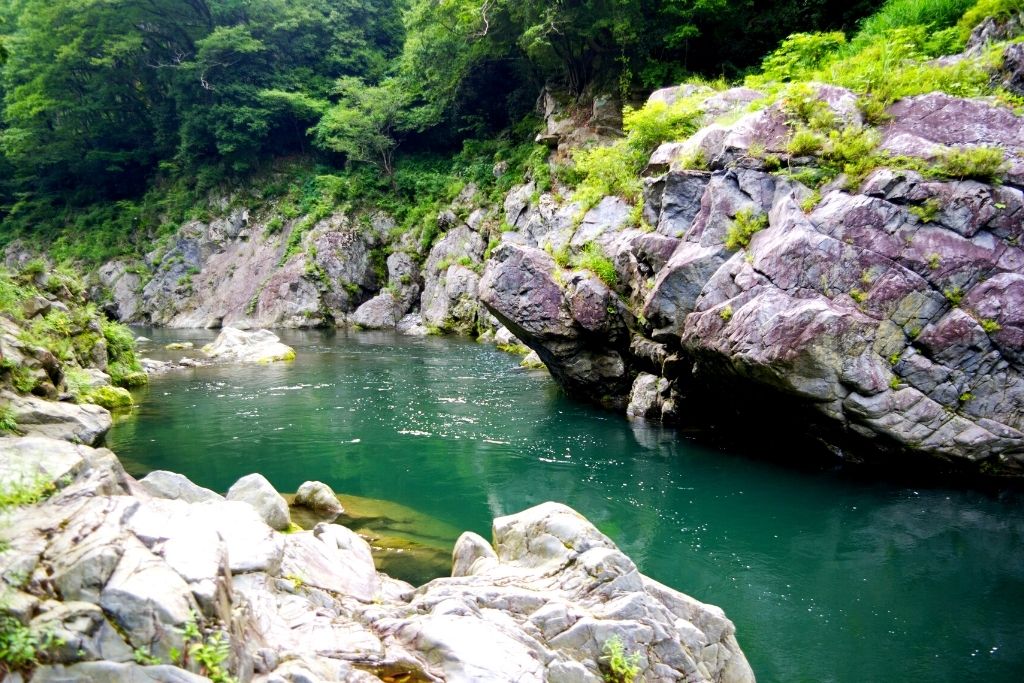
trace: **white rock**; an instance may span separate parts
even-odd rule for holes
[[[19,396],[9,392],[2,392],[0,396],[0,401],[5,402],[11,411],[20,430],[24,433],[91,445],[98,444],[113,424],[110,412],[99,406],[85,404],[81,405],[51,401],[27,395]]]
[[[273,487],[267,479],[258,473],[254,473],[239,479],[227,492],[227,500],[247,503],[253,507],[264,521],[272,528],[281,531],[287,530],[291,523],[287,502]]]
[[[167,471],[157,470],[150,473],[138,482],[146,491],[155,497],[194,503],[212,501],[224,501],[224,497],[211,490],[196,485],[183,475]]]
[[[294,500],[294,505],[307,507],[322,516],[327,521],[332,521],[343,513],[344,509],[333,490],[323,482],[307,481],[302,484],[296,493]]]
[[[278,361],[289,361],[295,358],[295,350],[280,342],[279,338],[268,330],[243,331],[231,326],[223,329],[215,341],[203,347],[202,352],[212,358],[241,362],[268,363]]]

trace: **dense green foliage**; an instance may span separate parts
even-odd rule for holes
[[[625,138],[614,146],[576,151],[572,168],[549,169],[543,149],[527,143],[537,131],[531,112],[543,85],[582,98],[589,93],[617,93],[626,103],[639,101],[654,87],[718,76],[714,89],[750,71],[761,55],[775,48],[747,82],[780,98],[787,83],[813,80],[834,83],[858,92],[869,123],[881,121],[885,106],[898,98],[938,89],[965,97],[993,93],[987,56],[938,65],[927,60],[962,49],[971,28],[983,18],[1021,11],[1023,0],[897,0],[843,3],[832,0],[597,0],[542,2],[535,0],[13,0],[0,9],[0,245],[20,236],[43,245],[54,260],[93,263],[122,254],[138,254],[188,220],[209,218],[213,193],[276,210],[268,231],[301,217],[288,252],[299,249],[304,230],[335,210],[363,206],[392,212],[403,230],[415,230],[426,245],[438,234],[433,215],[470,182],[493,200],[518,181],[533,179],[539,192],[551,188],[555,174],[576,189],[576,199],[585,210],[610,193],[636,204],[640,194],[639,173],[657,143],[685,137],[700,124],[699,107],[708,90],[675,104],[625,109]],[[874,159],[870,135],[806,116],[789,153],[818,156],[825,176],[863,171]],[[1000,168],[974,160],[951,159],[948,176],[995,177]],[[497,162],[508,162],[509,172],[496,178],[491,172]],[[685,163],[700,168],[706,160],[694,158]]]
[[[42,261],[33,261],[26,264],[16,273],[0,267],[0,314],[20,325],[19,341],[27,346],[46,349],[65,365],[69,386],[74,394],[83,400],[103,404],[124,400],[125,394],[121,392],[100,392],[93,401],[89,391],[74,381],[82,376],[81,369],[95,366],[97,357],[104,359],[112,382],[119,387],[134,387],[147,383],[147,375],[143,372],[136,355],[134,336],[125,326],[105,320],[94,304],[88,303],[80,276],[65,265],[46,273]],[[36,388],[36,378],[22,366],[11,363],[5,358],[0,364],[0,380],[7,380],[18,392],[27,393]],[[53,306],[44,314],[38,314],[34,308],[27,314],[27,304],[38,300],[59,301],[63,306]]]
[[[818,0],[727,1],[723,0],[586,0],[581,2],[521,0],[13,0],[0,8],[0,199],[1,243],[20,235],[48,241],[56,258],[90,261],[136,250],[190,217],[210,189],[278,167],[274,159],[300,155],[336,170],[343,162],[370,163],[385,175],[389,189],[401,192],[400,157],[449,156],[471,140],[491,140],[531,113],[538,92],[546,82],[575,95],[587,91],[619,92],[629,98],[697,72],[736,74],[792,30],[850,27],[873,3]],[[533,132],[521,129],[515,143],[526,141]]]

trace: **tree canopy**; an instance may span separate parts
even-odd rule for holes
[[[413,0],[8,0],[0,10],[0,218],[32,203],[84,204],[139,196],[157,175],[219,178],[249,171],[267,159],[294,154],[319,154],[332,161],[371,162],[390,175],[399,146],[459,149],[466,138],[485,138],[515,124],[532,109],[541,86],[552,83],[576,95],[589,91],[619,92],[627,99],[695,72],[712,76],[740,74],[791,32],[848,26],[873,3],[830,0]]]

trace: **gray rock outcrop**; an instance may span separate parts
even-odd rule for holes
[[[464,534],[455,546],[453,575],[415,588],[376,572],[367,542],[348,529],[330,524],[286,535],[272,531],[249,504],[220,500],[197,502],[154,498],[127,476],[111,452],[41,438],[0,440],[0,482],[5,484],[29,471],[59,482],[55,494],[35,506],[12,509],[0,532],[7,549],[0,556],[0,574],[25,577],[9,590],[8,601],[32,632],[56,635],[58,644],[45,649],[30,681],[155,681],[182,683],[204,680],[200,663],[180,656],[189,645],[225,643],[225,668],[240,681],[387,681],[401,675],[424,681],[601,681],[607,669],[606,646],[615,641],[636,658],[640,681],[688,680],[697,683],[753,683],[754,677],[737,643],[733,624],[718,610],[644,577],[630,559],[585,519],[565,506],[550,503],[494,521],[494,547],[475,534]],[[152,666],[133,662],[140,654],[161,662]]]
[[[56,402],[29,395],[20,396],[9,392],[0,392],[0,402],[7,406],[19,428],[23,432],[73,442],[95,445],[101,442],[112,425],[112,418],[109,411],[97,405]]]
[[[254,473],[239,479],[228,491],[226,495],[227,500],[247,503],[253,507],[270,528],[281,531],[286,530],[291,526],[291,521],[287,503],[273,487],[267,479],[258,473]]]

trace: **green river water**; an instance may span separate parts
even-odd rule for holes
[[[1024,493],[960,490],[947,484],[913,485],[881,482],[832,468],[794,468],[742,454],[715,452],[669,430],[636,423],[565,398],[545,373],[518,369],[518,359],[482,345],[455,339],[409,339],[388,334],[295,332],[280,335],[299,352],[294,364],[198,368],[160,376],[136,395],[140,406],[114,428],[107,441],[136,476],[157,468],[179,471],[202,485],[224,492],[239,476],[258,470],[281,491],[294,491],[304,480],[322,480],[343,495],[354,526],[386,545],[406,548],[387,569],[417,582],[437,573],[458,533],[467,528],[489,537],[490,519],[551,499],[572,505],[617,542],[647,575],[724,609],[737,626],[739,640],[761,682],[991,682],[1024,680]],[[209,341],[214,332],[139,329],[157,342],[142,353],[164,358],[163,342]],[[766,454],[788,448],[786,433],[763,433]]]

